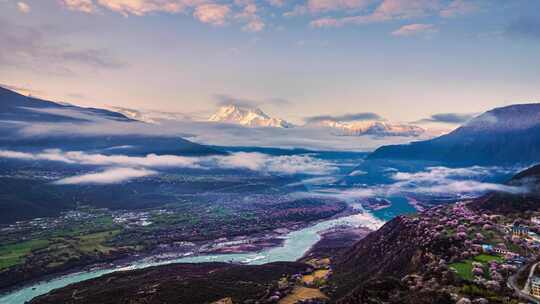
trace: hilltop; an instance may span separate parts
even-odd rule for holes
[[[369,156],[370,159],[394,159],[439,161],[449,163],[485,165],[522,163],[529,164],[540,160],[540,103],[533,104],[521,104],[498,108],[486,112],[448,134],[430,140],[414,142],[404,145],[392,145],[380,147]]]

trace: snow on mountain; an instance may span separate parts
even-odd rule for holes
[[[457,130],[456,133],[473,133],[484,132],[499,133],[529,129],[540,125],[540,103],[534,103],[530,104],[519,104],[496,108],[486,112],[471,120],[466,124]]]
[[[265,127],[288,128],[293,127],[293,125],[281,119],[270,117],[261,110],[257,108],[252,108],[236,105],[227,105],[221,107],[217,112],[208,119],[208,121],[215,122],[238,124],[249,127]]]
[[[363,135],[386,136],[419,136],[426,132],[425,129],[415,125],[391,123],[387,122],[370,120],[366,121],[342,122],[330,120],[325,120],[317,123],[318,126],[329,128],[337,135],[346,136],[359,136]]]
[[[406,145],[391,145],[380,147],[368,157],[372,159],[396,159],[442,161],[446,163],[455,163],[461,165],[511,165],[537,163],[540,159],[540,109],[540,103],[534,104],[520,104],[502,107],[488,111],[473,119],[464,125],[449,133],[430,140],[413,142]]]
[[[188,114],[172,112],[166,112],[150,110],[138,110],[129,108],[113,106],[114,107],[110,107],[111,110],[122,114],[131,119],[153,124],[156,124],[164,120],[183,121],[187,121],[192,120],[192,117]]]

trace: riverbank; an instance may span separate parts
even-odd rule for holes
[[[340,225],[329,229],[320,233],[321,239],[312,246],[300,260],[301,261],[308,261],[314,259],[324,259],[329,258],[331,259],[344,250],[351,248],[354,244],[362,239],[374,230],[364,227],[353,227],[346,225]]]
[[[163,253],[157,256],[140,256],[136,259],[130,259],[126,262],[115,262],[104,265],[95,265],[87,271],[66,274],[54,277],[45,282],[41,281],[26,285],[0,297],[0,303],[4,304],[23,303],[34,297],[48,292],[53,289],[60,288],[70,284],[101,276],[112,272],[133,269],[140,269],[153,266],[176,263],[229,262],[258,265],[278,261],[295,261],[303,256],[306,251],[321,238],[318,233],[334,226],[348,224],[358,226],[363,225],[375,229],[381,225],[381,221],[366,213],[358,213],[359,211],[351,208],[348,212],[334,216],[326,220],[318,221],[298,230],[290,231],[285,235],[279,234],[283,241],[282,245],[271,247],[255,252],[195,255],[194,253],[182,253],[190,255],[178,256],[173,256]],[[277,232],[286,232],[282,230]]]

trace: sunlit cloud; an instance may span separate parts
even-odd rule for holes
[[[23,2],[17,2],[17,7],[20,12],[25,14],[30,12],[31,10],[31,8],[27,3]]]
[[[420,195],[424,196],[453,195],[455,200],[475,197],[490,191],[499,191],[511,193],[524,193],[528,191],[527,187],[505,185],[491,182],[483,181],[485,179],[496,174],[511,174],[521,170],[517,168],[488,167],[473,166],[464,168],[433,167],[429,167],[421,171],[412,173],[408,172],[401,172],[393,170],[387,173],[394,182],[387,184],[380,184],[372,186],[360,186],[344,189],[326,189],[311,193],[306,193],[303,195],[312,196],[317,196],[337,198],[343,200],[353,203],[360,202],[364,199],[370,198],[381,197],[385,198],[397,196]]]
[[[100,172],[84,174],[82,175],[64,178],[54,182],[54,184],[61,185],[68,185],[91,184],[112,184],[121,183],[133,179],[157,174],[157,172],[155,171],[145,169],[123,168],[112,168]]]
[[[46,161],[59,162],[72,165],[80,165],[104,167],[141,168],[151,169],[186,168],[206,170],[218,168],[223,169],[245,169],[265,173],[283,175],[326,175],[337,172],[338,168],[332,163],[306,155],[290,155],[274,156],[266,154],[253,152],[252,153],[242,152],[233,153],[229,155],[221,156],[188,157],[172,155],[159,155],[151,154],[143,156],[110,155],[86,153],[79,151],[65,151],[53,149],[34,153],[9,150],[0,150],[0,158],[15,159],[29,161]]]
[[[479,5],[471,0],[454,0],[445,8],[440,11],[440,16],[446,18],[455,17],[472,13],[479,9]]]
[[[471,10],[469,5],[466,5],[458,1],[446,7],[443,2],[438,0],[384,0],[373,10],[367,14],[353,15],[348,15],[341,17],[325,17],[314,20],[310,23],[312,27],[318,28],[327,27],[338,27],[350,24],[360,25],[365,24],[383,22],[393,20],[406,20],[442,14],[440,15],[449,16]]]
[[[16,25],[0,20],[0,40],[4,42],[0,50],[0,64],[6,66],[28,67],[32,69],[38,66],[40,68],[35,71],[51,73],[50,72],[61,74],[72,74],[74,69],[86,68],[101,69],[118,69],[128,65],[111,54],[109,50],[101,48],[83,48],[74,46],[67,44],[55,43],[53,37],[57,39],[57,33],[50,29],[35,27]]]
[[[324,121],[345,122],[357,121],[372,120],[384,120],[381,116],[376,113],[368,112],[364,112],[360,113],[352,113],[340,115],[323,115],[307,117],[303,120],[307,123],[315,123]]]
[[[92,0],[61,0],[60,3],[69,10],[82,12],[85,13],[93,13],[97,12],[97,8],[93,2]]]
[[[228,5],[214,4],[202,4],[204,5],[197,6],[194,11],[193,16],[201,22],[210,24],[218,26],[221,26],[225,24],[228,17],[231,11],[230,7]]]
[[[438,30],[436,26],[432,24],[408,24],[410,25],[405,25],[400,28],[392,33],[393,36],[400,36],[404,37],[421,35],[432,34],[438,32]]]
[[[276,7],[280,7],[284,6],[285,2],[285,0],[267,0],[268,3],[272,6]]]
[[[186,7],[193,4],[196,1],[160,0],[97,0],[98,4],[112,11],[117,12],[125,16],[132,14],[133,15],[141,16],[150,13],[156,12],[177,13],[182,11]]]

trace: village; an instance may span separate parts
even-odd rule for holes
[[[443,206],[430,209],[422,214],[419,227],[430,227],[430,232],[434,238],[444,236],[462,241],[462,248],[456,248],[448,261],[443,261],[457,276],[465,281],[470,281],[491,291],[498,291],[506,287],[514,290],[517,295],[534,303],[540,303],[540,271],[536,270],[540,248],[540,214],[531,212],[517,216],[483,213],[479,214],[477,210],[471,210],[467,202],[459,202],[449,207]],[[465,297],[459,304],[471,303]]]

